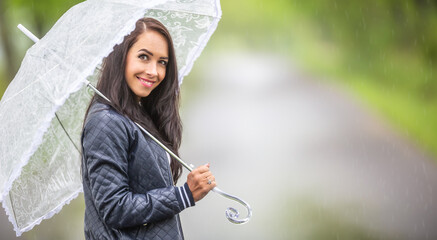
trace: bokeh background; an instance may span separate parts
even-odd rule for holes
[[[222,0],[223,16],[215,33],[191,72],[184,80],[181,112],[184,124],[184,137],[181,152],[183,159],[196,165],[210,162],[221,189],[241,197],[252,205],[254,216],[248,224],[237,226],[229,224],[224,216],[224,209],[233,203],[212,193],[194,207],[181,213],[186,239],[437,239],[437,103],[437,82],[435,70],[437,66],[437,1],[415,0],[324,1],[320,0],[297,1],[287,0]],[[65,11],[81,0],[0,0],[0,97],[15,75],[26,51],[33,43],[16,28],[20,22],[38,37],[42,37]],[[83,196],[81,195],[59,213],[18,239],[83,239]],[[17,239],[3,211],[0,222],[1,239]]]

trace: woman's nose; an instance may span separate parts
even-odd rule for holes
[[[147,75],[152,76],[153,76],[153,77],[157,75],[157,68],[156,64],[152,63],[148,64],[147,65],[145,71]]]

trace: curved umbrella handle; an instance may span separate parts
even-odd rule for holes
[[[217,187],[213,187],[212,191],[218,194],[222,195],[222,196],[235,201],[241,204],[246,207],[248,213],[245,219],[238,219],[239,215],[239,211],[234,208],[230,207],[226,209],[226,216],[229,221],[235,224],[243,224],[248,222],[252,216],[252,210],[249,204],[243,200],[237,197],[224,192],[220,189]]]

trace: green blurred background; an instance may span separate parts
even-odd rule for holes
[[[408,137],[436,159],[437,155],[437,84],[435,70],[437,66],[437,1],[423,0],[380,0],[354,1],[338,0],[334,1],[312,0],[303,1],[281,0],[222,0],[223,17],[206,50],[211,53],[231,50],[258,52],[267,52],[284,57],[297,64],[301,70],[330,84],[340,86],[363,101],[385,118],[399,133]],[[38,37],[42,37],[65,11],[80,1],[70,0],[0,0],[0,97],[14,76],[26,51],[33,44],[15,27],[20,23],[27,27]],[[81,198],[63,210],[62,215],[74,219],[71,225],[56,226],[56,218],[43,222],[42,226],[24,234],[23,239],[77,239],[81,237],[81,223],[83,203]],[[371,235],[353,227],[344,225],[343,236],[350,239],[373,239]],[[185,78],[183,88],[188,98],[195,93],[197,84],[203,80],[196,78],[196,72]],[[339,223],[319,218],[321,229],[335,228]],[[335,239],[324,234],[324,238],[316,235],[313,239]],[[329,218],[330,213],[326,213],[324,218]]]

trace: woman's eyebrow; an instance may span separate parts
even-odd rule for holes
[[[148,50],[143,48],[143,49],[138,50],[138,52],[139,52],[143,51],[152,56],[154,56],[153,53]],[[167,57],[160,57],[160,59],[170,59]]]
[[[153,53],[149,51],[148,50],[143,48],[143,49],[138,50],[138,52],[144,51],[145,52],[152,56],[153,56]]]

